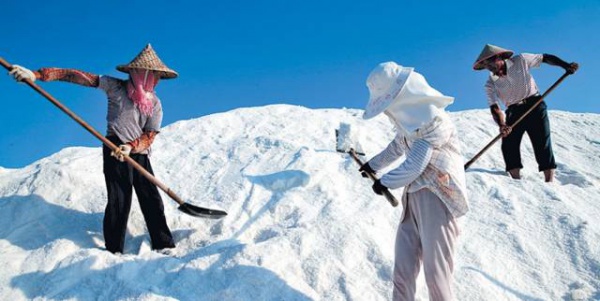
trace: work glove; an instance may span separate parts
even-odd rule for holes
[[[111,156],[115,157],[115,158],[121,162],[124,162],[125,160],[125,156],[129,156],[132,149],[132,147],[128,144],[121,144],[118,149],[114,150],[111,152]]]
[[[375,174],[376,172],[376,171],[372,169],[368,162],[364,164],[359,168],[359,172],[361,172],[362,177],[367,178],[369,177],[368,174],[369,173]]]
[[[9,75],[13,76],[17,81],[23,81],[26,79],[28,79],[33,82],[37,79],[34,73],[30,70],[26,68],[19,65],[12,65],[12,69],[9,73]]]
[[[379,179],[375,181],[372,187],[373,191],[377,194],[379,195],[383,195],[383,191],[388,188],[386,186],[382,185],[380,179]]]
[[[569,64],[568,68],[565,68],[568,74],[573,74],[577,71],[579,66],[578,63],[573,62]]]

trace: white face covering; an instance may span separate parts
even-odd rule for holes
[[[424,104],[420,105],[410,105],[406,106],[398,105],[392,105],[385,110],[384,112],[393,124],[406,135],[408,135],[414,132],[418,129],[426,125],[434,119],[435,117],[440,115],[441,111],[442,110],[431,104]]]
[[[434,104],[445,101],[452,98],[445,96],[438,91],[429,86],[424,77],[417,72],[413,72],[408,79],[403,89],[393,101],[385,110],[384,112],[396,127],[406,135],[410,135],[418,129],[428,124],[437,116],[441,115],[443,110]]]

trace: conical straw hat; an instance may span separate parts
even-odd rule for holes
[[[486,44],[483,49],[481,53],[475,62],[473,66],[473,70],[481,70],[486,69],[482,62],[496,55],[500,55],[502,59],[508,59],[513,55],[513,51],[509,50],[490,44]]]
[[[169,68],[162,62],[153,49],[149,43],[129,64],[125,65],[121,65],[117,66],[117,70],[127,73],[132,69],[142,69],[155,71],[159,72],[161,79],[167,79],[176,78],[179,74],[173,70]]]

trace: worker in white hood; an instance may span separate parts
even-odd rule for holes
[[[429,292],[429,300],[452,300],[452,277],[454,261],[453,257],[456,240],[459,233],[457,219],[467,212],[468,208],[463,161],[455,128],[445,109],[455,99],[444,95],[430,86],[422,75],[407,67],[403,67],[393,62],[387,62],[378,65],[370,74],[367,80],[370,98],[363,117],[369,119],[381,113],[385,114],[395,126],[397,134],[393,141],[380,153],[363,165],[359,170],[375,172],[383,169],[404,155],[405,159],[400,165],[382,176],[373,186],[374,193],[381,194],[384,187],[392,189],[404,187],[402,198],[403,211],[396,237],[393,281],[394,285],[393,300],[415,300],[416,280],[422,263]]]

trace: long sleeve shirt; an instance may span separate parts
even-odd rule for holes
[[[388,166],[402,156],[406,156],[405,160],[397,167],[381,177],[381,182],[385,187],[394,188],[405,187],[402,199],[403,204],[406,209],[407,194],[426,188],[430,190],[438,196],[446,206],[454,217],[459,217],[465,214],[468,210],[466,183],[462,156],[456,134],[456,129],[447,114],[442,114],[420,129],[415,133],[408,135],[398,133],[393,141],[380,153],[369,160],[369,165],[375,170],[380,170]]]
[[[432,146],[424,139],[415,139],[407,153],[405,161],[399,166],[381,177],[381,183],[386,187],[394,189],[406,186],[413,182],[425,169],[431,158],[433,151]],[[404,139],[404,136],[397,136],[388,146],[385,150],[371,160],[369,164],[375,171],[384,168],[404,154],[404,147],[401,139]]]

